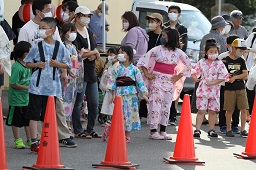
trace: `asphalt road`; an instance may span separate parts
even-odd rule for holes
[[[219,132],[219,138],[215,139],[207,137],[208,128],[205,124],[202,128],[202,132],[201,139],[194,139],[196,157],[206,162],[203,166],[187,165],[175,165],[165,164],[163,161],[163,156],[168,158],[173,155],[174,148],[178,127],[168,126],[167,131],[174,139],[170,141],[157,141],[148,139],[149,135],[149,129],[146,123],[146,119],[142,119],[142,131],[133,131],[131,134],[131,143],[127,144],[129,159],[131,163],[140,165],[138,169],[145,170],[178,170],[182,169],[189,170],[252,170],[256,170],[256,160],[248,160],[238,159],[233,156],[233,153],[241,153],[245,148],[246,138],[242,138],[238,135],[233,138],[229,138]],[[94,169],[91,164],[97,164],[104,160],[105,156],[106,148],[107,143],[102,141],[101,139],[74,139],[78,146],[77,148],[60,148],[62,164],[77,170],[87,170]],[[7,156],[7,161],[9,169],[14,170],[20,170],[24,166],[30,166],[36,163],[37,154],[31,153],[29,149],[18,150],[13,148],[13,137],[10,127],[5,126],[5,136]],[[7,103],[7,91],[3,91],[3,111],[6,116],[8,108]],[[98,122],[96,126],[96,131],[100,133],[104,131]],[[196,114],[192,114],[192,121],[194,127],[195,121]],[[21,130],[23,139],[25,138],[24,130]],[[220,128],[216,127],[218,133]]]

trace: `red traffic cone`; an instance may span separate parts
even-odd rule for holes
[[[194,141],[192,127],[192,121],[190,107],[190,102],[189,95],[185,94],[182,106],[182,111],[181,113],[179,126],[177,135],[175,147],[173,156],[172,156],[168,159],[169,158],[164,158],[164,160],[168,163],[190,163],[201,164],[206,162],[201,161],[197,158],[195,156],[194,145]]]
[[[237,154],[235,153],[233,154],[239,157],[237,158],[250,159],[256,159],[256,136],[255,138],[256,134],[256,97],[255,95],[254,102],[251,118],[249,129],[248,136],[246,143],[245,151],[241,154]]]
[[[100,163],[102,164],[92,164],[92,166],[97,167],[106,167],[119,168],[132,169],[136,169],[134,168],[140,165],[136,164],[132,164],[131,162],[128,162],[128,156],[127,152],[125,136],[124,127],[124,119],[122,111],[122,100],[120,96],[117,96],[115,100],[114,110],[112,118],[111,123],[109,138],[106,151],[105,160]]]
[[[57,128],[56,117],[56,112],[55,108],[54,97],[53,96],[49,96],[48,98],[45,115],[43,127],[42,132],[38,154],[37,161],[32,167],[22,167],[25,169],[38,169],[42,170],[57,169],[65,169],[74,170],[70,168],[65,168],[65,166],[61,164],[60,155],[59,144]]]
[[[2,105],[2,101],[0,97],[0,140],[1,138],[0,143],[0,160],[1,158],[0,165],[0,170],[8,170],[6,158],[6,153],[5,138],[4,131],[3,120]]]

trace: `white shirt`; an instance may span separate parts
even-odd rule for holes
[[[255,60],[256,54],[256,53],[250,52],[249,53],[249,54],[246,60],[247,70],[250,71],[250,70],[255,63],[254,58]],[[256,38],[254,41],[252,47],[251,46],[252,40],[255,34],[256,33],[251,33],[247,39],[246,39],[245,43],[248,49],[249,48],[256,49]]]
[[[20,30],[18,38],[18,42],[22,41],[26,41],[30,43],[32,46],[43,40],[43,39],[39,37],[39,25],[37,24],[32,20],[31,20],[25,24]],[[58,29],[56,26],[56,30],[53,37],[56,41],[57,40],[61,42],[61,40]]]

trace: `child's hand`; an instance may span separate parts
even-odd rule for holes
[[[176,83],[182,76],[181,74],[177,75],[173,75],[172,79],[171,77],[172,83]]]
[[[108,104],[111,104],[115,102],[115,97],[116,96],[112,95],[112,98],[110,103]]]
[[[45,66],[45,62],[39,61],[41,62],[37,62],[36,65],[36,67],[43,69]]]
[[[59,67],[60,65],[60,63],[56,60],[51,59],[50,62],[50,66],[53,67]]]
[[[64,87],[66,87],[68,83],[68,78],[66,73],[62,72],[61,76],[61,80],[62,79],[64,83]]]
[[[153,74],[147,73],[149,74],[145,74],[145,77],[151,80],[154,79],[155,79],[155,75]]]
[[[89,59],[87,60],[92,61],[94,60],[98,57],[95,55],[93,55],[87,58]]]
[[[215,84],[211,81],[207,81],[206,84],[207,86],[211,86]]]
[[[149,100],[147,94],[144,94],[143,92],[142,97],[148,104],[149,102]]]
[[[3,74],[4,72],[4,67],[3,63],[0,63],[0,74]]]
[[[70,77],[75,78],[77,76],[70,70],[72,69],[68,69],[67,71],[70,76]]]
[[[228,82],[231,83],[233,83],[236,79],[234,76],[230,78]]]
[[[191,76],[194,82],[199,82],[201,80],[199,79],[194,75]]]

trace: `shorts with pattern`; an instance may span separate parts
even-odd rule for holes
[[[196,101],[197,109],[200,110],[211,110],[217,112],[219,112],[220,108],[220,99],[218,97],[214,98],[198,97],[197,96]]]

